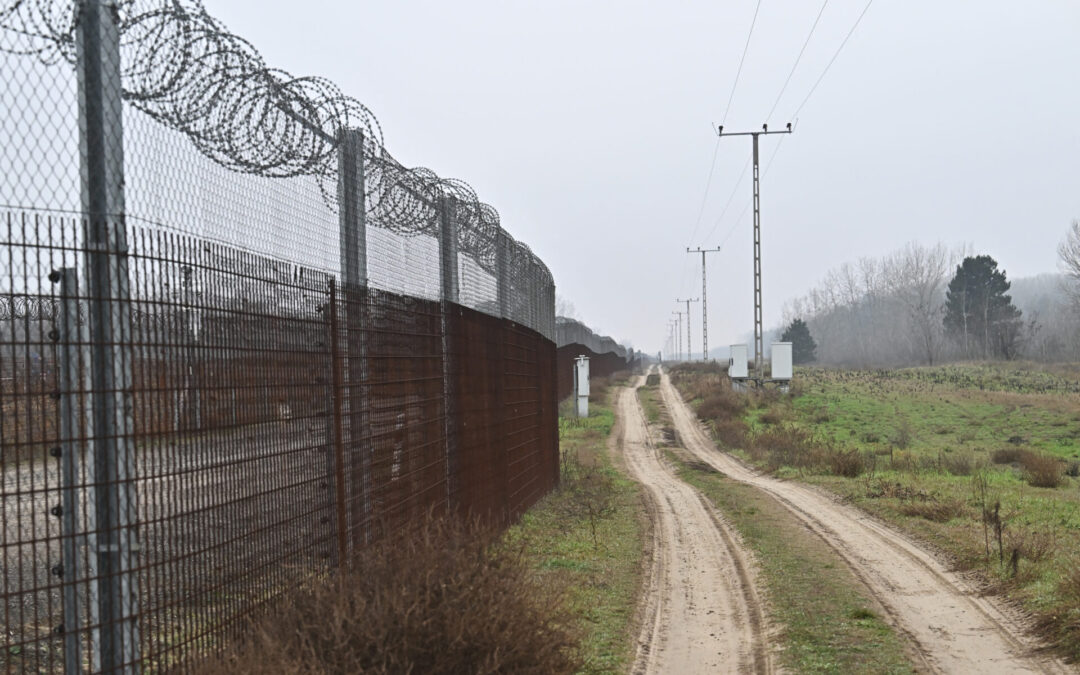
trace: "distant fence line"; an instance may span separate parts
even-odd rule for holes
[[[609,336],[598,335],[588,326],[577,320],[561,316],[556,318],[557,372],[557,389],[559,401],[573,394],[573,361],[580,356],[590,357],[590,378],[603,378],[618,372],[634,368],[636,363],[634,351],[625,347]]]
[[[386,152],[379,123],[365,107],[320,78],[295,78],[266,64],[250,44],[227,31],[194,0],[0,0],[0,155],[8,166],[0,176],[0,406],[2,539],[0,670],[30,672],[133,672],[142,668],[183,670],[237,638],[245,619],[297,583],[347,562],[357,548],[407,529],[434,513],[470,513],[505,526],[558,483],[557,366],[554,280],[541,260],[502,229],[497,212],[463,182],[404,167]]]

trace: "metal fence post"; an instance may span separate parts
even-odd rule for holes
[[[131,357],[132,331],[124,208],[122,105],[118,12],[115,0],[85,0],[80,4],[76,38],[80,147],[81,192],[91,354],[90,406],[93,432],[88,444],[88,461],[93,462],[96,477],[93,502],[97,532],[95,556],[99,581],[100,669],[106,672],[137,672],[139,665],[139,612],[136,574],[136,500],[132,451],[132,368]]]
[[[446,473],[446,489],[447,509],[451,508],[457,489],[456,483],[458,464],[455,421],[457,417],[452,382],[452,356],[450,329],[450,313],[459,301],[460,290],[457,203],[453,197],[441,197],[438,202],[439,218],[441,311],[441,335],[444,417],[444,433]]]
[[[509,318],[510,310],[510,278],[509,263],[511,239],[507,233],[500,228],[497,235],[496,255],[497,265],[497,293],[499,316],[504,319]]]
[[[372,447],[364,445],[364,422],[368,409],[367,345],[364,330],[368,295],[364,153],[364,135],[360,129],[346,129],[338,135],[338,187],[340,264],[343,283],[345,336],[344,355],[343,411],[347,418],[350,476],[347,494],[358,495],[350,500],[359,506],[360,522],[349,522],[346,527],[349,532],[361,534],[363,543],[369,542],[372,522]],[[347,518],[354,518],[355,508],[349,508]],[[355,541],[355,536],[349,536],[350,542]]]
[[[339,567],[348,565],[345,465],[344,413],[345,393],[343,382],[343,372],[337,315],[337,297],[335,281],[332,277],[329,281],[329,301],[328,308],[330,329],[331,377],[332,396],[333,478],[334,499],[335,505],[334,519],[337,541],[336,563]]]
[[[82,630],[84,625],[79,594],[79,584],[84,582],[89,591],[86,626],[97,636],[97,582],[93,574],[82,574],[80,543],[87,535],[79,535],[80,520],[85,520],[86,530],[95,530],[91,518],[83,514],[80,481],[83,471],[80,442],[79,401],[84,392],[83,375],[86,364],[81,362],[81,351],[86,342],[86,337],[80,326],[77,269],[65,268],[54,273],[53,280],[61,285],[61,304],[59,338],[60,443],[56,450],[60,458],[62,495],[62,561],[59,574],[63,580],[63,599],[64,673],[74,675],[83,672],[82,645]],[[88,665],[93,673],[100,669],[96,652],[88,655]],[[94,483],[91,467],[87,467],[83,485]],[[94,636],[91,643],[98,644],[98,639]]]

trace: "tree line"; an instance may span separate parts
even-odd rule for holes
[[[1074,222],[1058,250],[1063,274],[1011,281],[990,255],[974,255],[965,247],[951,249],[939,243],[931,246],[912,243],[882,258],[863,258],[830,271],[820,283],[803,296],[788,302],[784,309],[785,339],[791,339],[797,362],[819,361],[828,364],[866,366],[893,366],[937,363],[944,360],[1031,358],[1045,360],[1080,360],[1080,222]]]

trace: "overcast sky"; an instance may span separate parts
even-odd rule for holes
[[[732,102],[727,108],[757,2],[523,1],[389,2],[205,0],[208,10],[260,49],[269,64],[295,75],[325,75],[376,113],[388,148],[401,162],[467,181],[500,212],[504,227],[546,260],[561,294],[592,327],[652,352],[662,348],[676,298],[701,294],[700,255],[687,256],[686,246],[725,247],[708,262],[710,347],[741,341],[752,328],[752,230],[750,173],[735,187],[750,155],[750,138],[722,139],[707,199],[702,203],[717,141],[711,125],[723,122],[731,132],[797,121],[794,135],[762,137],[762,202],[764,315],[766,328],[779,322],[782,305],[844,262],[887,253],[908,241],[962,243],[995,257],[1011,277],[1056,271],[1056,247],[1080,209],[1080,4],[1074,0],[876,0],[796,119],[792,118],[866,5],[866,0],[830,0],[775,112],[766,119],[822,6],[821,0],[763,0]],[[693,349],[700,350],[701,309],[693,306]]]

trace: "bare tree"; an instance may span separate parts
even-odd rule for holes
[[[1066,288],[1076,307],[1080,312],[1080,220],[1074,220],[1065,238],[1059,246],[1058,251],[1060,260],[1063,270],[1068,278]]]
[[[884,260],[883,272],[890,294],[901,303],[909,320],[908,331],[928,364],[932,366],[940,348],[942,330],[941,322],[944,311],[944,289],[954,257],[941,242],[928,248],[912,242]]]

